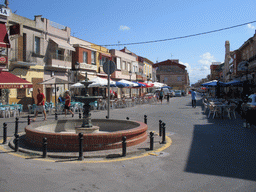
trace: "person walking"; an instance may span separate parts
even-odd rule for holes
[[[159,96],[159,98],[161,102],[162,105],[163,95],[164,97],[163,89],[161,89]]]
[[[194,89],[193,88],[191,92],[192,104],[192,108],[196,108],[196,93]]]
[[[65,100],[65,104],[64,108],[65,110],[65,118],[67,114],[67,109],[72,115],[72,117],[74,117],[74,113],[70,110],[71,100],[71,98],[68,91],[65,92],[66,95]]]
[[[167,93],[167,102],[169,102],[170,95],[171,94]]]
[[[33,121],[35,121],[37,116],[38,116],[38,112],[43,112],[44,114],[44,120],[47,120],[46,116],[45,105],[45,97],[43,93],[41,92],[41,88],[38,88],[37,101],[36,113],[34,118]]]

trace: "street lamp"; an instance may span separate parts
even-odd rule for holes
[[[150,78],[151,77],[147,76],[147,83],[149,83]],[[147,89],[147,94],[149,91],[147,87]]]
[[[75,63],[76,75],[76,82],[78,82],[78,71],[80,67],[80,63],[78,62]]]
[[[246,63],[244,65],[246,68],[246,84],[245,89],[246,87],[245,91],[246,100],[247,98],[249,89],[248,82],[248,70],[249,64],[246,60]]]
[[[130,80],[131,82],[132,71],[129,71]],[[131,87],[130,89],[130,99],[131,97]]]

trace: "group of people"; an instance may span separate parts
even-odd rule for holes
[[[160,91],[156,91],[156,97],[158,102],[160,99],[161,105],[164,98],[165,94],[164,96],[164,92],[162,88]],[[168,94],[166,94],[167,100],[168,103],[169,101],[170,95]]]
[[[44,120],[47,120],[46,112],[45,107],[45,95],[42,93],[41,88],[38,88],[37,101],[37,106],[35,110],[36,110],[35,116],[33,120],[34,121],[35,121],[37,117],[39,112],[42,112],[44,115]],[[67,115],[67,111],[69,111],[72,115],[72,117],[74,117],[74,113],[71,111],[70,107],[71,103],[71,99],[69,91],[66,91],[65,94],[65,104],[64,108],[65,112],[65,116]]]

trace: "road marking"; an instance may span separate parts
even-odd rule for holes
[[[30,159],[40,161],[52,162],[67,163],[105,163],[116,162],[120,161],[131,160],[140,158],[155,154],[157,154],[162,151],[166,149],[170,146],[171,146],[172,142],[171,137],[170,139],[167,135],[166,138],[166,144],[159,148],[150,152],[146,152],[140,155],[131,157],[121,157],[117,159],[106,159],[98,158],[101,160],[94,160],[97,158],[91,158],[91,160],[85,160],[81,161],[76,159],[64,159],[59,158],[58,160],[52,159],[47,158],[45,159],[40,156],[41,157],[35,157],[37,156],[32,157],[25,154],[24,155],[18,154],[15,152],[11,150],[8,150],[4,148],[4,145],[0,145],[0,150],[6,152],[8,152],[8,154],[14,155],[14,156],[26,159]],[[4,140],[0,140],[0,143],[4,142],[2,141]]]

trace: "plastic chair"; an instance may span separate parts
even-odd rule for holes
[[[235,104],[231,104],[227,107],[229,108],[226,108],[226,109],[228,113],[228,116],[231,120],[231,114],[232,112],[235,119],[236,119],[235,111],[237,107]]]

